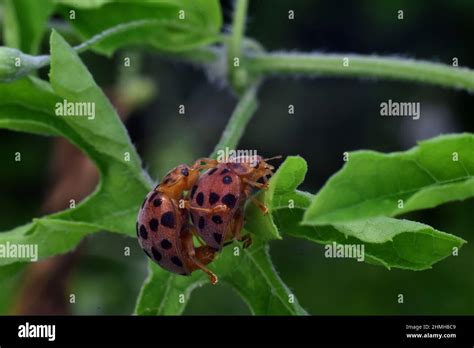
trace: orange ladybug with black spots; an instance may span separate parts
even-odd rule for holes
[[[249,197],[265,214],[269,211],[263,204],[251,196],[256,189],[266,189],[268,180],[273,175],[274,167],[266,162],[271,159],[265,159],[260,156],[241,156],[232,158],[227,162],[221,163],[203,173],[192,188],[190,192],[191,212],[191,219],[197,230],[198,235],[210,246],[219,251],[223,248],[224,243],[235,239],[244,242],[244,247],[248,247],[251,243],[251,235],[242,236],[241,232],[244,222],[244,206]],[[212,209],[220,205],[224,205],[229,209],[222,211],[216,211],[212,214],[205,213],[206,210]]]
[[[214,260],[216,251],[212,246],[204,245],[195,248],[193,238],[195,230],[189,223],[189,201],[183,200],[184,192],[189,190],[199,178],[200,170],[210,168],[218,164],[215,160],[205,158],[197,160],[193,166],[181,165],[171,170],[154,190],[148,193],[139,211],[136,226],[136,230],[139,243],[146,255],[160,266],[168,271],[182,275],[189,275],[195,270],[199,269],[208,274],[211,283],[215,284],[218,280],[216,275],[205,266]],[[210,209],[199,209],[203,213],[211,214],[228,209],[223,205],[218,205]]]

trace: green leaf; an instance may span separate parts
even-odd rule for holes
[[[60,4],[76,8],[97,8],[102,6],[107,3],[111,3],[117,0],[54,0],[52,1],[56,4]]]
[[[300,224],[306,207],[311,203],[312,197],[306,193],[297,191],[290,196],[295,202],[295,208],[291,209],[283,206],[272,212],[275,222],[281,232],[296,237],[304,238],[314,242],[323,244],[364,245],[364,261],[373,264],[382,265],[388,268],[397,268],[413,270],[422,270],[430,268],[435,263],[453,254],[453,248],[459,248],[466,242],[460,238],[437,230],[427,225],[416,222],[385,217],[377,217],[355,222],[323,226],[309,226]]]
[[[307,165],[305,160],[298,156],[289,156],[283,162],[270,180],[267,191],[261,191],[255,198],[262,202],[270,211],[265,215],[254,205],[250,201],[246,208],[246,223],[245,228],[254,234],[264,239],[282,239],[276,226],[273,221],[272,214],[275,203],[280,205],[283,197],[288,194],[292,193],[300,184],[304,179],[307,169]],[[288,199],[285,203],[288,204]]]
[[[408,151],[386,154],[370,151],[359,151],[349,154],[349,159],[345,166],[329,180],[316,196],[304,216],[304,224],[333,224],[382,216],[393,216],[416,210],[433,207],[450,201],[461,200],[474,196],[474,136],[470,134],[441,136],[425,141]]]
[[[102,229],[134,236],[136,218],[141,202],[151,186],[148,176],[142,171],[140,161],[124,127],[114,109],[74,51],[57,33],[53,32],[51,38],[51,63],[50,84],[34,78],[25,78],[7,85],[0,84],[0,127],[18,131],[26,131],[46,135],[63,136],[87,154],[95,163],[101,175],[101,180],[95,192],[74,208],[37,219],[31,223],[0,234],[0,243],[38,244],[40,259],[70,250],[86,235]],[[77,116],[58,116],[54,113],[58,103],[65,101],[72,102],[86,102],[95,103],[95,119]],[[12,263],[20,260],[13,258],[1,258],[0,264]]]
[[[2,287],[2,291],[0,291],[0,312],[2,315],[9,314],[12,310],[14,305],[19,291],[19,287],[25,272],[26,263],[15,263],[17,264],[9,265],[4,267],[0,267],[0,283]]]
[[[97,52],[109,55],[119,48],[132,45],[147,45],[168,52],[180,52],[214,42],[218,39],[222,23],[222,17],[219,2],[215,0],[158,0],[151,2],[120,2],[106,3],[99,7],[93,8],[75,8],[75,19],[69,20],[71,24],[85,40],[111,28],[115,28],[114,34],[107,37],[93,47]],[[62,7],[61,13],[68,19],[70,8]],[[127,23],[136,22],[137,25],[127,26]],[[180,15],[183,15],[184,10],[184,18],[180,20]]]
[[[4,41],[6,46],[17,48],[26,53],[33,54],[37,54],[46,26],[46,23],[53,9],[52,3],[48,0],[6,0],[4,7]]]
[[[189,277],[180,276],[162,269],[151,261],[148,261],[149,274],[143,285],[137,301],[135,313],[139,315],[179,315],[184,311],[186,303],[189,299],[193,289],[206,283],[206,279],[202,275],[196,272]],[[185,303],[180,303],[180,295],[184,295]]]
[[[242,249],[235,244],[226,247],[220,255],[208,266],[219,276],[219,282],[225,282],[232,286],[247,303],[252,313],[258,315],[305,315],[306,313],[300,306],[295,298],[293,304],[290,291],[281,280],[273,267],[268,251],[268,245],[257,239],[249,249]],[[150,272],[149,277],[145,282],[138,300],[136,308],[136,314],[143,315],[176,315],[182,313],[191,295],[193,289],[209,283],[208,277],[198,270],[188,277],[179,276],[168,272],[162,269],[150,261]],[[239,256],[234,256],[234,247],[239,247]],[[180,294],[184,294],[184,301],[180,302]]]

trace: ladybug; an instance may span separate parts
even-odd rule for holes
[[[268,159],[264,159],[260,156],[241,156],[232,158],[227,162],[221,163],[203,173],[197,182],[192,188],[190,193],[191,209],[191,219],[199,234],[206,244],[220,251],[225,243],[234,239],[244,242],[244,248],[251,245],[251,235],[240,236],[244,221],[244,206],[248,198],[261,209],[265,215],[268,211],[267,207],[251,196],[255,189],[266,189],[268,180],[273,173],[274,167],[267,163]],[[197,208],[211,209],[223,203],[229,210],[207,215]]]
[[[216,249],[206,245],[194,246],[193,236],[195,232],[189,222],[189,202],[183,200],[183,193],[191,188],[199,178],[200,170],[212,167],[218,163],[214,160],[205,158],[196,160],[194,165],[190,167],[184,164],[178,166],[169,172],[155,188],[154,190],[148,193],[140,209],[136,224],[136,231],[139,243],[146,255],[163,268],[171,272],[183,275],[189,275],[195,270],[200,269],[208,274],[212,284],[217,283],[218,278],[205,266],[214,260]],[[219,205],[211,209],[199,209],[203,214],[226,211],[227,207],[223,205]]]

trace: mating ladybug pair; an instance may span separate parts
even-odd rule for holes
[[[212,285],[218,282],[217,276],[206,267],[223,247],[225,243],[234,240],[243,241],[245,248],[251,244],[251,235],[241,236],[244,219],[244,205],[249,197],[263,212],[267,214],[267,208],[251,196],[255,189],[265,189],[269,178],[275,169],[260,156],[248,157],[243,156],[232,158],[227,162],[220,163],[214,159],[204,158],[198,159],[191,167],[183,164],[176,167],[167,174],[156,188],[147,195],[140,209],[136,225],[138,241],[145,253],[160,266],[168,271],[182,275],[189,275],[195,270],[200,269],[208,274]],[[197,239],[200,245],[195,247],[193,236]],[[201,170],[208,170],[201,175]]]

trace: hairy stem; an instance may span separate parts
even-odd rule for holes
[[[232,31],[230,39],[228,43],[228,54],[227,59],[229,80],[238,93],[244,87],[246,81],[245,76],[239,76],[240,62],[242,59],[242,44],[244,33],[246,16],[248,5],[248,0],[236,0],[236,6],[232,24]],[[239,58],[239,66],[234,66],[234,59]]]
[[[264,53],[259,43],[243,37],[248,0],[238,0],[236,4],[236,12],[233,21],[233,28],[231,36],[221,35],[216,37],[216,41],[223,43],[228,47],[228,78],[237,92],[242,92],[257,75],[280,74],[292,74],[330,76],[369,77],[413,81],[472,91],[474,87],[474,70],[437,63],[408,59],[389,57],[367,56],[351,54],[340,54]],[[50,55],[31,56],[7,47],[1,47],[0,52],[0,82],[7,82],[12,81],[50,64]],[[117,34],[134,28],[157,25],[175,27],[182,30],[185,24],[179,24],[174,21],[148,19],[128,22],[109,28],[74,47],[78,54],[89,49],[98,43]],[[218,61],[222,51],[217,47],[207,46],[175,54],[165,53],[165,55],[180,58],[188,62],[207,65]],[[22,69],[10,67],[11,60],[7,57],[12,56],[21,57],[22,63]],[[238,57],[241,61],[239,67],[234,67],[233,57]],[[191,26],[186,30],[195,30]]]
[[[258,107],[257,94],[259,85],[259,81],[249,87],[244,93],[238,103],[225,128],[218,143],[210,157],[216,157],[218,151],[227,147],[233,149],[237,146],[239,141],[244,133],[246,127]]]
[[[248,4],[248,0],[237,0],[236,4],[235,13],[233,18],[231,39],[229,43],[229,59],[232,61],[234,57],[241,57],[241,49],[243,34],[244,34],[245,20]]]
[[[330,76],[341,76],[374,77],[401,80],[415,81],[448,87],[458,88],[470,91],[474,90],[474,70],[437,63],[407,59],[347,54],[307,54],[285,53],[275,53],[271,54],[256,54],[246,60],[246,64],[250,72],[265,74],[296,74]]]

